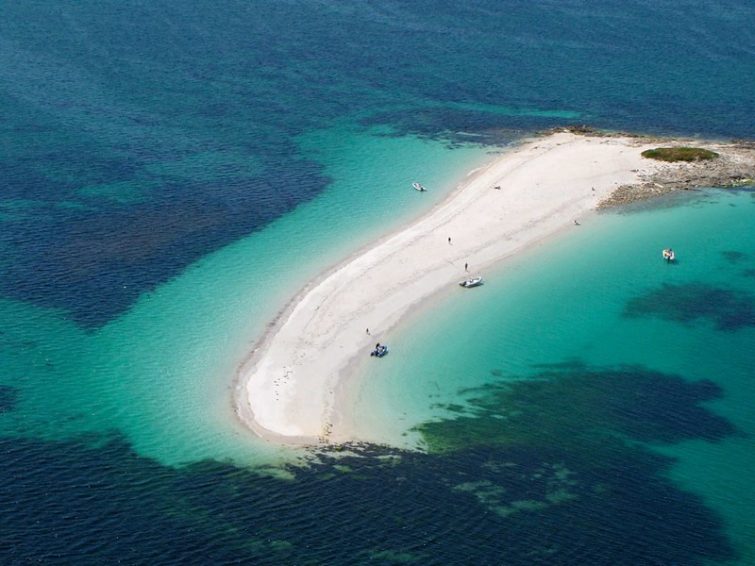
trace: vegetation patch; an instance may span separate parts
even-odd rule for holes
[[[431,453],[445,453],[483,446],[495,446],[505,449],[522,449],[546,452],[566,450],[570,455],[568,459],[575,467],[592,468],[602,460],[595,456],[603,450],[620,449],[608,439],[630,439],[635,441],[671,444],[692,438],[716,441],[734,433],[732,426],[725,420],[707,411],[700,403],[720,398],[722,391],[711,381],[690,382],[679,376],[659,372],[640,366],[622,366],[614,368],[591,367],[579,362],[568,362],[549,367],[528,379],[490,384],[461,392],[468,400],[468,413],[442,420],[423,423],[417,427]],[[577,467],[581,455],[583,459]]]
[[[626,304],[623,315],[629,318],[653,317],[689,325],[705,320],[711,322],[717,330],[731,332],[755,326],[755,296],[736,289],[721,288],[702,283],[691,282],[683,284],[666,284],[629,300]]]
[[[676,162],[681,161],[688,162],[710,160],[719,157],[718,153],[703,148],[685,147],[666,147],[662,148],[657,148],[644,151],[640,154],[644,157],[669,162]]]
[[[0,385],[0,414],[14,410],[18,399],[18,393],[17,389],[9,386]]]

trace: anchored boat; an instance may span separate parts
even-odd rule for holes
[[[459,283],[459,285],[465,288],[469,288],[479,286],[483,284],[483,280],[481,276],[476,277],[467,279]]]
[[[380,357],[378,358],[385,356],[388,352],[388,347],[385,345],[378,343],[377,342],[375,349],[373,350],[372,351],[370,355],[374,357]]]
[[[675,261],[675,253],[672,248],[667,248],[662,251],[662,255],[663,259],[670,263],[671,262]]]
[[[418,191],[423,192],[427,190],[423,185],[418,182],[413,182],[412,185],[414,189]]]

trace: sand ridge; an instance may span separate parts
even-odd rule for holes
[[[339,381],[345,379],[356,356],[368,356],[376,342],[390,342],[388,332],[413,306],[461,280],[569,226],[586,213],[595,209],[619,187],[639,185],[659,170],[660,163],[640,157],[642,151],[656,146],[658,141],[628,136],[586,136],[564,131],[524,141],[478,171],[426,215],[358,253],[305,287],[276,320],[247,361],[240,368],[236,391],[236,409],[241,419],[263,438],[290,443],[310,443],[353,440],[349,430],[333,429],[334,411],[348,412],[348,407],[339,407],[336,392]]]

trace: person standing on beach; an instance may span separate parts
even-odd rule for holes
[[[448,243],[451,244],[451,238],[449,235],[448,239]]]
[[[465,263],[465,272],[468,272],[468,263]]]

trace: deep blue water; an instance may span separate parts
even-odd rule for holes
[[[755,138],[754,4],[746,2],[430,2],[80,1],[47,2],[28,0],[0,5],[0,321],[2,431],[18,428],[0,439],[0,563],[192,563],[351,564],[355,563],[584,564],[689,564],[742,559],[718,511],[671,477],[676,458],[647,448],[652,443],[683,446],[742,437],[746,433],[710,407],[726,396],[717,379],[690,379],[639,364],[604,366],[573,361],[542,369],[518,385],[473,390],[473,414],[450,405],[458,417],[420,427],[433,451],[418,453],[373,446],[311,454],[309,465],[288,467],[286,478],[228,461],[205,460],[175,467],[137,451],[121,430],[82,436],[40,434],[27,423],[50,418],[25,406],[23,395],[60,355],[37,336],[79,332],[93,334],[119,322],[139,300],[209,254],[258,231],[325,192],[335,181],[303,137],[344,124],[390,138],[417,136],[444,141],[451,148],[471,141],[493,145],[536,130],[576,123],[611,129],[730,138]],[[684,300],[664,312],[666,287],[627,304],[627,317],[661,318],[682,324],[711,319],[728,333],[752,326],[753,297],[702,283],[670,289]],[[112,351],[88,358],[104,366],[124,364],[114,338]],[[261,274],[269,257],[245,258]],[[140,347],[148,352],[153,341],[147,333]],[[141,399],[123,398],[124,412]],[[504,415],[511,425],[505,435],[499,429]]]
[[[5,2],[0,10],[0,106],[4,119],[0,125],[4,268],[0,278],[0,292],[7,296],[65,310],[81,324],[96,327],[124,310],[143,292],[172,277],[193,260],[258,228],[322,191],[329,182],[315,163],[298,149],[295,136],[344,118],[390,126],[395,133],[412,132],[433,136],[483,132],[494,139],[502,130],[527,131],[575,122],[616,129],[740,137],[753,136],[753,6],[746,2],[660,4],[653,2],[473,2],[200,2],[41,2]]]

